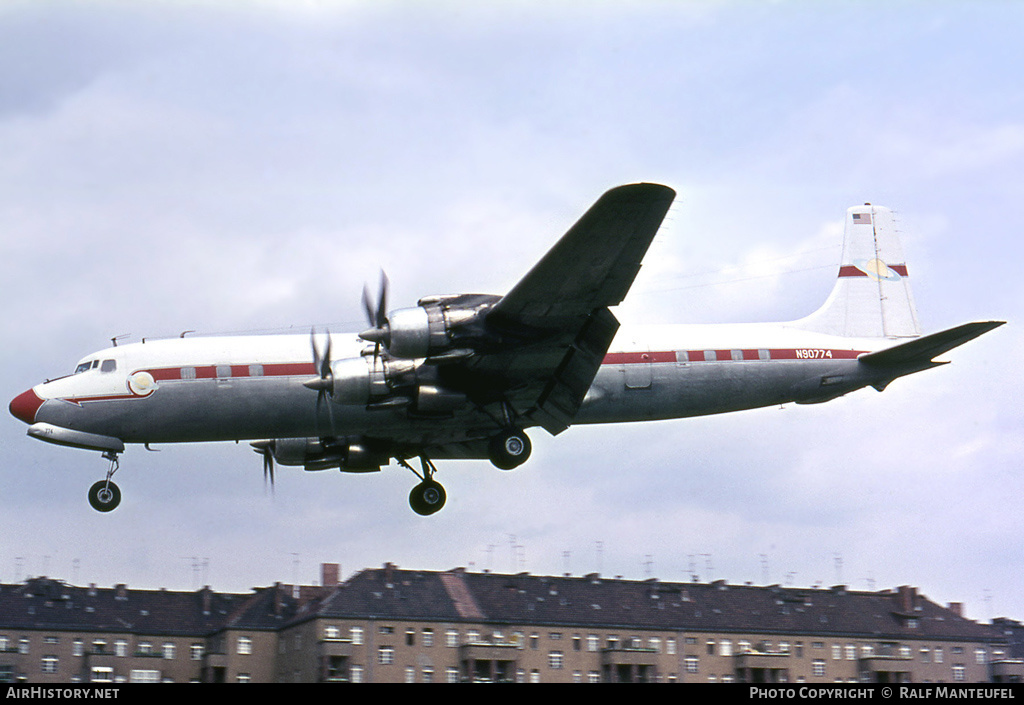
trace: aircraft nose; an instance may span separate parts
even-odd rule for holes
[[[10,402],[9,409],[11,414],[20,420],[28,424],[33,424],[35,421],[35,416],[38,409],[44,402],[32,389],[30,389],[17,396]]]

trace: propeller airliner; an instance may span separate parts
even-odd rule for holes
[[[89,503],[101,513],[117,508],[122,494],[112,479],[126,444],[248,441],[263,458],[264,473],[272,482],[275,464],[360,473],[378,471],[393,460],[420,478],[408,497],[414,512],[429,516],[445,505],[446,493],[435,477],[435,460],[486,459],[504,471],[520,466],[532,453],[526,430],[537,427],[557,435],[573,424],[613,423],[698,416],[789,403],[822,403],[867,386],[881,391],[896,378],[944,364],[934,358],[1001,325],[1003,321],[978,321],[922,336],[892,213],[885,208],[868,204],[847,209],[843,255],[834,289],[822,307],[804,319],[784,323],[673,325],[621,329],[610,308],[623,301],[676,194],[667,186],[645,183],[621,186],[606,192],[506,295],[465,294],[422,298],[417,306],[387,311],[388,282],[384,276],[376,299],[365,288],[363,302],[371,328],[359,334],[320,333],[258,336],[184,337],[119,345],[85,356],[70,375],[36,385],[10,401],[10,413],[28,425],[28,436],[51,443],[98,451],[110,462],[105,478],[90,487]]]

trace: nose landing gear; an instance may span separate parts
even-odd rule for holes
[[[119,466],[117,453],[107,451],[103,454],[103,458],[109,460],[110,464],[105,479],[97,482],[90,488],[88,495],[90,505],[99,512],[109,512],[113,510],[119,505],[121,498],[121,491],[111,478]]]

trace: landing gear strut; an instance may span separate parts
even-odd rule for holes
[[[399,464],[408,469],[420,478],[421,482],[412,489],[409,496],[409,503],[414,512],[423,516],[429,516],[440,510],[446,502],[446,493],[442,485],[432,478],[437,469],[430,460],[424,456],[420,456],[422,473],[418,472],[403,459],[397,459]]]
[[[99,512],[110,512],[119,505],[121,498],[121,493],[117,485],[110,479],[119,467],[117,454],[113,452],[105,452],[102,457],[110,461],[110,465],[106,475],[106,479],[95,483],[90,489],[88,495],[90,505]]]

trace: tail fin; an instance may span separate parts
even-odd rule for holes
[[[845,224],[843,257],[834,289],[820,310],[794,323],[804,329],[846,337],[876,337],[895,338],[920,336],[920,330],[909,282],[907,269],[896,231],[893,213],[887,208],[867,204],[848,208]]]

